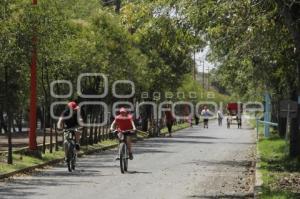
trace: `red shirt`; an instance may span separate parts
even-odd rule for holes
[[[175,119],[174,118],[171,111],[165,111],[166,121],[167,122],[171,122]]]
[[[119,115],[115,118],[117,130],[120,131],[126,131],[131,130],[133,129],[132,122],[133,120],[131,115],[124,116],[120,115]]]

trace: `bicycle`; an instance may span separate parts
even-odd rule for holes
[[[71,173],[74,169],[75,171],[77,155],[76,149],[75,134],[78,130],[79,129],[73,128],[69,129],[65,129],[64,132],[64,138],[65,140],[64,145],[66,153],[65,154],[66,157],[65,157],[69,173],[70,171]]]
[[[123,174],[128,171],[128,163],[129,155],[128,148],[126,140],[127,140],[127,136],[129,136],[133,135],[133,132],[131,131],[126,131],[122,133],[117,132],[119,131],[113,131],[120,136],[118,136],[119,140],[119,158],[118,158],[120,162],[120,169],[122,174]]]

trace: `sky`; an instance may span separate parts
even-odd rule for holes
[[[211,70],[214,66],[214,64],[207,61],[206,58],[207,54],[208,54],[210,49],[209,49],[208,45],[207,48],[206,46],[202,52],[200,52],[196,53],[196,60],[197,68],[198,72],[203,72],[203,60],[204,62],[204,70],[205,70],[204,72],[206,73]]]

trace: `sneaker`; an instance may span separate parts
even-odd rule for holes
[[[129,159],[132,160],[133,160],[133,154],[131,153],[129,153]]]

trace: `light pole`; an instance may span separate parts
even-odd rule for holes
[[[31,151],[35,151],[37,150],[36,133],[36,114],[37,110],[36,106],[37,102],[37,75],[37,37],[35,32],[36,30],[37,29],[33,28],[34,32],[34,34],[32,38],[32,49],[31,64],[30,89],[30,117],[29,121],[30,125],[29,136],[29,150]],[[33,6],[37,5],[37,0],[32,0],[32,4]]]

